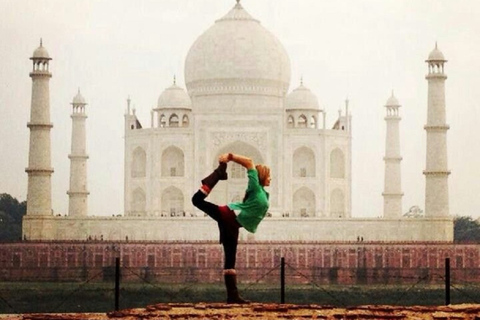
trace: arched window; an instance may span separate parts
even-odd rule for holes
[[[330,203],[330,209],[331,217],[336,217],[341,218],[345,217],[345,200],[344,193],[339,189],[334,189],[331,194]]]
[[[182,126],[184,127],[188,127],[189,125],[189,119],[187,115],[184,115],[182,119]]]
[[[216,186],[210,195],[212,203],[226,203],[230,201],[237,192],[243,200],[245,192],[245,187],[247,182],[246,171],[243,167],[233,162],[229,162],[227,168],[228,176],[228,180],[223,181]],[[211,165],[205,168],[204,176],[208,174],[214,169],[218,167],[218,157],[222,154],[227,153],[240,154],[251,158],[255,164],[261,164],[265,163],[263,153],[267,154],[268,150],[260,150],[250,144],[238,140],[224,145],[213,154],[211,158]]]
[[[184,176],[184,155],[183,151],[179,148],[174,146],[171,146],[163,151],[161,159],[161,175],[164,177],[173,177],[180,176],[180,177]]]
[[[229,163],[230,171],[230,177],[233,179],[242,179],[246,177],[246,169],[242,166],[236,163],[232,162]]]
[[[315,203],[315,195],[310,189],[306,187],[302,187],[294,193],[293,198],[293,215],[296,217],[314,217],[316,208]]]
[[[131,210],[133,215],[136,216],[143,216],[147,213],[145,212],[146,204],[146,199],[145,192],[140,188],[138,188],[133,191],[131,202]]]
[[[305,147],[301,147],[296,149],[293,155],[293,177],[315,177],[315,173],[316,169],[314,152],[309,148]]]
[[[290,115],[287,120],[287,127],[289,128],[293,128],[295,124],[294,123],[294,117]]]
[[[138,147],[134,149],[132,156],[132,164],[131,173],[132,177],[136,178],[145,177],[146,175],[146,152],[140,147]]]
[[[165,127],[167,126],[167,122],[166,117],[163,113],[161,116],[160,114],[159,125],[161,127]]]
[[[332,178],[336,178],[341,179],[345,178],[345,159],[344,154],[338,147],[331,152],[330,159],[330,177]]]
[[[162,194],[161,206],[162,213],[172,217],[179,216],[185,216],[184,209],[184,198],[183,194],[180,189],[172,186],[164,190]]]
[[[177,115],[176,114],[172,114],[169,119],[169,126],[172,127],[178,127],[179,125],[179,119]]]
[[[305,128],[307,127],[307,118],[303,115],[301,115],[298,119],[298,127]]]
[[[317,128],[317,120],[315,116],[311,116],[310,121],[310,128],[315,128],[313,129]]]

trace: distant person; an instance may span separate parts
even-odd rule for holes
[[[238,239],[240,227],[244,227],[249,232],[254,233],[262,220],[266,215],[269,205],[269,194],[265,191],[264,187],[269,186],[271,180],[269,167],[262,165],[255,165],[251,158],[231,153],[219,155],[219,166],[208,176],[201,181],[202,185],[192,198],[192,203],[198,208],[207,214],[218,223],[220,235],[220,243],[222,243],[224,251],[224,279],[227,291],[227,303],[235,303],[244,304],[250,302],[243,299],[238,293],[235,268]],[[236,202],[221,206],[205,201],[205,199],[219,180],[227,180],[228,176],[226,171],[229,160],[235,162],[241,165],[247,169],[248,183],[245,195],[242,202]],[[238,216],[235,211],[239,212]]]

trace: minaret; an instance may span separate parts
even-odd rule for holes
[[[89,193],[87,190],[87,168],[86,164],[88,157],[86,153],[86,133],[85,124],[87,116],[85,112],[85,108],[86,104],[84,99],[79,90],[77,94],[73,99],[72,105],[73,109],[71,117],[72,123],[71,154],[68,156],[71,162],[70,169],[70,187],[67,193],[69,196],[69,207],[68,216],[87,216],[88,208],[87,201],[87,197]]]
[[[32,81],[31,109],[30,120],[26,125],[30,130],[29,155],[29,162],[26,171],[28,175],[27,208],[27,215],[34,216],[52,216],[51,197],[51,176],[54,170],[51,166],[51,149],[50,132],[53,125],[50,121],[49,81],[52,75],[49,70],[49,62],[51,59],[47,51],[43,46],[40,39],[40,46],[34,51],[33,55],[30,59],[33,61],[33,70],[30,74]]]
[[[424,127],[427,133],[426,168],[424,172],[426,179],[425,210],[426,217],[442,217],[449,216],[448,176],[450,173],[447,162],[447,131],[449,127],[446,123],[445,90],[445,81],[447,77],[444,72],[444,64],[446,61],[442,52],[438,49],[436,44],[434,49],[430,54],[426,61],[428,64],[428,73],[426,76],[428,83],[428,106],[427,123]]]
[[[399,123],[401,119],[399,112],[400,105],[398,101],[395,97],[392,90],[392,96],[387,101],[386,106],[386,140],[385,155],[384,159],[385,163],[385,171],[384,192],[382,193],[384,200],[384,211],[383,216],[386,218],[398,218],[402,216],[402,199],[403,195],[401,185],[401,160],[399,130]]]

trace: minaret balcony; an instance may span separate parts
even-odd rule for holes
[[[36,70],[32,72],[29,73],[30,77],[46,77],[50,78],[52,77],[52,73],[46,70]]]
[[[76,196],[86,196],[90,194],[90,192],[88,191],[66,191],[67,195]]]
[[[26,168],[25,171],[26,173],[34,175],[51,175],[54,171],[54,169],[52,168]]]
[[[433,171],[428,170],[424,170],[423,173],[424,175],[429,176],[447,176],[451,174],[451,171],[449,170],[431,170]]]
[[[395,193],[391,193],[393,192],[387,193],[389,192],[383,192],[382,195],[383,196],[395,198],[399,198],[403,197],[404,193],[400,191],[401,192]]]
[[[450,126],[446,124],[442,125],[425,125],[424,128],[425,130],[430,131],[445,131],[450,129]]]
[[[31,128],[38,129],[45,129],[49,130],[49,129],[53,128],[53,123],[36,123],[28,122],[27,125],[27,127],[33,129]]]
[[[447,79],[447,75],[443,73],[430,73],[425,76],[425,77],[427,80],[432,79],[444,80]]]
[[[70,159],[74,159],[85,160],[89,159],[89,156],[85,154],[72,154],[68,155],[69,160]]]
[[[403,157],[399,156],[387,156],[383,157],[383,160],[386,161],[399,162],[403,160]]]

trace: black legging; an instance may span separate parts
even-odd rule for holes
[[[199,190],[194,195],[192,198],[193,205],[204,212],[216,221],[217,221],[220,233],[220,242],[222,243],[224,251],[224,269],[235,269],[237,245],[238,243],[238,231],[240,227],[239,223],[235,219],[235,213],[225,206],[221,207],[215,204],[205,201],[206,195]]]

